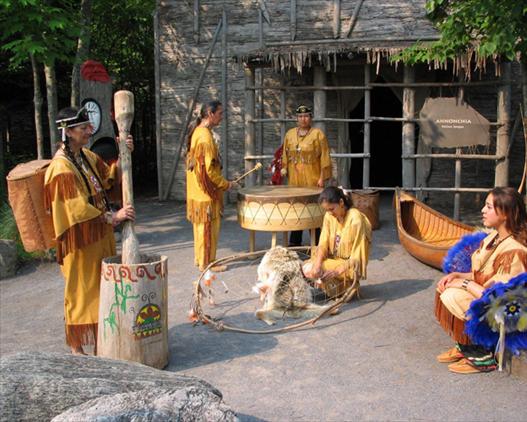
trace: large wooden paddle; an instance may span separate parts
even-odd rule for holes
[[[122,174],[122,192],[123,206],[128,205],[134,205],[133,192],[132,167],[131,153],[125,142],[129,134],[134,115],[134,98],[133,93],[123,90],[114,93],[114,103],[115,117],[119,132],[119,157]],[[122,264],[140,264],[139,243],[134,230],[134,223],[128,220],[123,223],[122,238]]]

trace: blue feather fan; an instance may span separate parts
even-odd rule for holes
[[[481,232],[475,232],[464,236],[451,248],[449,250],[443,261],[443,273],[461,272],[464,273],[471,271],[471,256],[478,248],[481,242],[487,235],[487,233]]]
[[[490,349],[496,346],[500,337],[500,323],[505,326],[505,348],[516,354],[523,350],[527,350],[527,271],[505,283],[497,283],[485,291],[482,297],[472,302],[467,313],[468,319],[465,324],[465,331],[473,343]]]

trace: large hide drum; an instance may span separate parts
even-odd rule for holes
[[[318,228],[322,226],[324,211],[318,203],[318,197],[322,190],[318,188],[286,186],[259,186],[241,189],[238,193],[238,220],[242,228],[259,231],[268,231],[272,232],[301,230]]]
[[[20,164],[11,170],[7,177],[9,197],[9,201],[11,206],[24,248],[27,252],[42,251],[46,250],[55,246],[54,237],[54,231],[51,216],[46,212],[44,204],[44,179],[46,170],[52,160],[36,160]]]

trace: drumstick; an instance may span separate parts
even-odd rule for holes
[[[236,179],[235,179],[233,183],[237,183],[238,182],[242,179],[244,178],[251,173],[261,168],[262,168],[262,164],[259,162],[258,162],[253,169],[250,170],[245,173]]]

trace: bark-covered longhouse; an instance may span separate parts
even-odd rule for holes
[[[158,3],[156,18],[158,121],[158,170],[160,194],[168,193],[170,198],[185,199],[184,145],[172,185],[170,181],[188,111],[215,34],[217,38],[197,99],[196,107],[211,99],[222,99],[223,85],[226,81],[227,119],[217,130],[227,156],[223,158],[228,178],[233,178],[253,163],[244,161],[245,155],[271,155],[281,143],[281,134],[294,125],[294,109],[300,103],[314,105],[315,118],[364,119],[365,90],[265,90],[262,99],[259,91],[245,89],[253,84],[268,86],[365,86],[365,72],[369,72],[370,83],[384,84],[408,82],[459,82],[459,69],[465,62],[462,58],[455,63],[434,63],[405,70],[404,64],[390,62],[390,57],[417,40],[428,41],[436,39],[439,35],[425,15],[424,0],[383,0],[376,2],[356,0],[224,0],[163,0]],[[369,123],[370,139],[369,181],[363,179],[363,158],[335,158],[334,177],[343,186],[358,188],[363,186],[388,187],[397,185],[443,187],[454,187],[454,160],[428,159],[411,160],[401,160],[402,153],[454,153],[452,149],[428,149],[419,139],[418,124],[414,128],[414,139],[404,147],[402,121],[375,121]],[[486,63],[485,72],[473,72],[470,80],[476,82],[463,87],[464,99],[491,122],[501,121],[504,125],[491,127],[491,147],[464,148],[465,153],[495,154],[498,127],[502,144],[512,130],[521,98],[519,66]],[[333,153],[363,153],[365,124],[360,122],[318,121],[325,130]],[[375,86],[369,91],[370,116],[398,118],[403,117],[404,86]],[[495,183],[494,160],[463,160],[462,165],[462,187],[492,187]],[[517,186],[522,175],[524,160],[524,147],[521,126],[510,141],[508,175],[510,186]],[[458,86],[415,86],[406,90],[414,93],[412,117],[417,117],[426,97],[455,96],[461,94]],[[453,193],[431,192],[432,202],[452,201]],[[277,119],[281,116],[291,120],[286,122],[251,123],[250,118]],[[247,130],[254,130],[254,151],[246,151]],[[498,93],[500,89],[507,101],[498,117]],[[466,203],[474,203],[475,195],[471,193],[461,195]],[[502,180],[508,176],[502,164],[498,177]],[[250,93],[254,93],[254,110],[245,103],[251,99]],[[218,29],[222,16],[226,16],[226,25]],[[479,84],[480,80],[496,81],[492,84]],[[507,86],[508,68],[511,82]],[[265,167],[271,159],[263,159]]]

